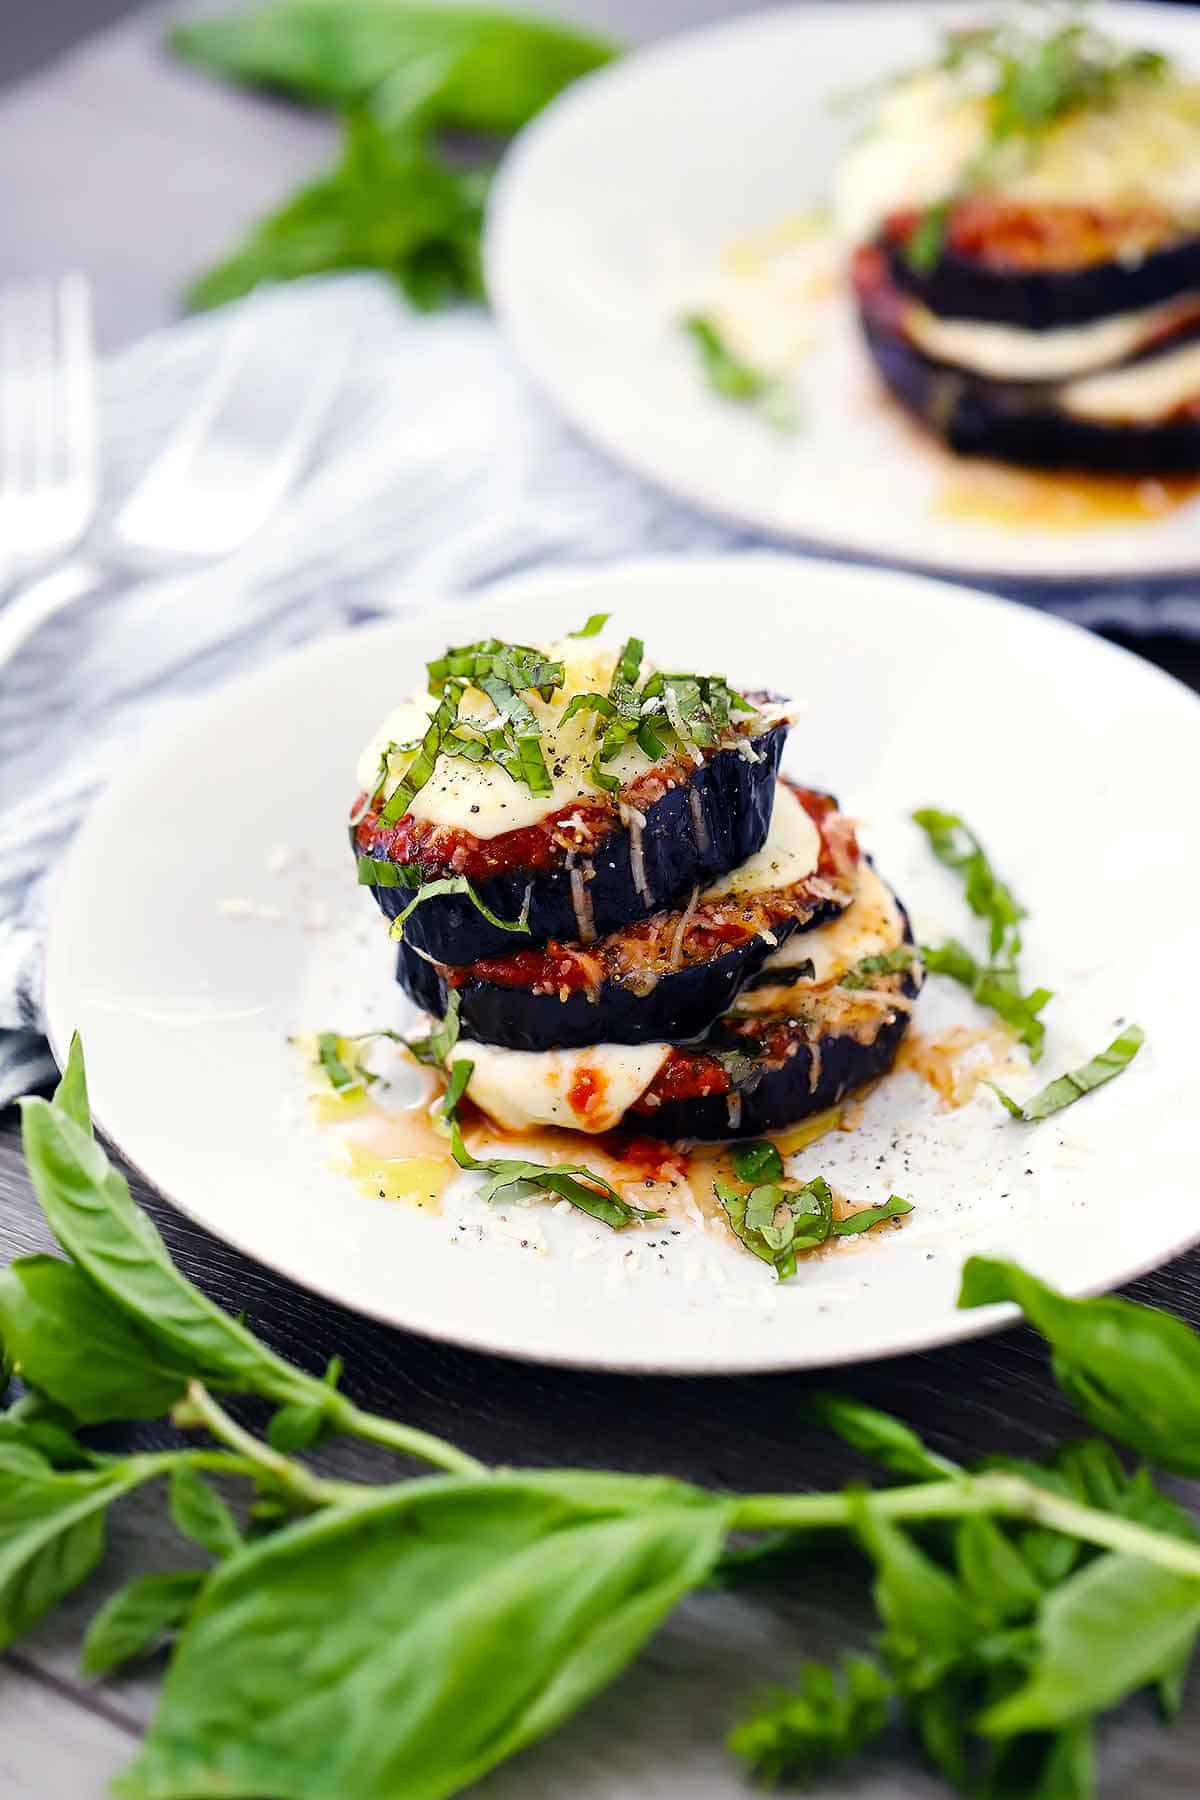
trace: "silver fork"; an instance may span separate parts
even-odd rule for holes
[[[57,279],[30,280],[0,287],[0,586],[10,584],[75,548],[90,522],[96,505],[96,447],[93,340],[89,286],[82,274],[72,273]]]
[[[221,357],[194,410],[178,426],[101,537],[88,545],[89,556],[71,561],[21,591],[0,612],[0,670],[39,626],[117,573],[164,574],[228,556],[243,545],[267,519],[295,481],[340,382],[344,366],[344,352],[330,352],[328,334],[320,341],[320,353],[306,358],[293,336],[283,340],[268,300],[246,303],[230,330]]]

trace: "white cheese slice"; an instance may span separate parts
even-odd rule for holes
[[[1180,407],[1200,399],[1200,341],[1192,341],[1178,348],[1125,367],[1089,377],[1060,389],[1056,398],[1063,409],[1077,417],[1107,423],[1150,423],[1163,419]]]
[[[928,355],[986,377],[1004,380],[1055,381],[1089,374],[1128,357],[1191,307],[1200,312],[1200,295],[1192,295],[1148,308],[1104,318],[1078,327],[1036,331],[1006,325],[937,316],[918,302],[905,308],[904,329],[909,339]]]
[[[722,876],[705,890],[701,897],[704,902],[790,886],[815,872],[820,857],[821,841],[818,829],[790,788],[781,782],[777,784],[771,826],[763,848],[732,871]]]
[[[628,1046],[602,1044],[574,1050],[527,1052],[472,1043],[468,1052],[474,1067],[468,1090],[469,1098],[500,1126],[516,1131],[547,1124],[596,1134],[613,1129],[630,1106],[642,1095],[672,1051],[666,1044]]]
[[[838,918],[811,931],[795,934],[765,961],[762,973],[790,971],[811,960],[813,975],[785,985],[764,985],[743,991],[736,1002],[739,1013],[773,1012],[806,987],[835,981],[868,956],[884,954],[904,942],[904,922],[898,904],[889,889],[868,864],[862,864],[853,902]]]
[[[1187,79],[1125,83],[1105,107],[1077,109],[1044,134],[1033,152],[1021,137],[989,162],[989,190],[1011,200],[1086,205],[1106,209],[1148,205],[1183,223],[1200,220],[1200,85]],[[834,211],[839,235],[848,244],[869,239],[888,215],[899,210],[920,209],[947,197],[963,179],[989,138],[990,120],[986,95],[980,92],[980,69],[967,67],[958,73],[936,69],[897,83],[882,99],[872,127],[843,159],[835,185]]]

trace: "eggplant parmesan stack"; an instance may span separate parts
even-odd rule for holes
[[[1139,476],[1200,472],[1200,85],[1184,81],[1154,52],[1122,48],[1077,21],[1033,33],[1005,25],[952,34],[938,66],[895,83],[882,100],[875,126],[841,166],[837,198],[838,227],[851,250],[852,283],[869,352],[892,396],[954,450],[1035,467]]]
[[[431,1018],[437,1057],[472,1063],[469,1098],[499,1125],[516,1130],[551,1124],[593,1133],[620,1127],[664,1137],[729,1138],[794,1122],[883,1071],[894,1055],[918,981],[902,911],[860,855],[853,826],[829,795],[777,778],[789,710],[764,696],[743,697],[718,676],[660,672],[647,663],[639,640],[608,650],[587,635],[543,648],[488,641],[451,651],[429,665],[429,692],[391,714],[364,754],[350,833],[361,882],[371,887],[399,942],[397,980]]]

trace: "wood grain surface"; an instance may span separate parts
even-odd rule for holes
[[[331,136],[325,122],[278,104],[231,94],[165,62],[159,46],[163,13],[155,10],[111,31],[1,99],[0,278],[79,263],[94,275],[104,342],[114,345],[171,318],[181,284],[325,154]],[[800,1422],[800,1403],[817,1376],[671,1379],[582,1374],[490,1359],[373,1325],[295,1288],[196,1229],[135,1180],[133,1191],[155,1217],[182,1268],[221,1303],[248,1314],[256,1330],[285,1355],[316,1370],[336,1351],[347,1359],[346,1386],[356,1400],[453,1438],[487,1461],[659,1471],[730,1488],[820,1488],[863,1472],[852,1456]],[[700,1597],[677,1615],[627,1677],[555,1738],[482,1785],[497,1800],[573,1795],[574,1800],[729,1800],[741,1790],[720,1743],[734,1698],[865,1631],[860,1571],[818,1552],[786,1590]],[[80,1630],[103,1592],[126,1575],[166,1565],[180,1551],[153,1493],[117,1509],[105,1571],[7,1661],[0,1682],[0,1800],[100,1800],[153,1705],[154,1671],[95,1688],[77,1676]],[[1079,1428],[1049,1379],[1044,1354],[1031,1334],[1021,1331],[838,1374],[837,1385],[907,1417],[941,1450],[968,1460],[990,1451],[1039,1451]],[[1141,1702],[1127,1707],[1105,1736],[1103,1794],[1148,1800],[1189,1800],[1200,1788],[1200,1698],[1194,1693],[1180,1723],[1165,1733]],[[0,1120],[0,1258],[49,1246],[22,1165],[13,1113]],[[645,36],[736,7],[683,0],[578,0],[557,9],[627,35]],[[872,1800],[931,1800],[942,1791],[899,1740],[827,1792]],[[1200,1252],[1136,1283],[1130,1292],[1200,1324]],[[355,1445],[326,1453],[330,1468],[364,1479],[393,1467],[384,1455]],[[1155,658],[1200,688],[1200,659],[1168,642],[1147,646]],[[1180,1490],[1200,1509],[1200,1483]]]

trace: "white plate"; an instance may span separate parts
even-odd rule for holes
[[[812,312],[813,343],[799,365],[801,427],[789,438],[709,394],[676,322],[732,243],[826,200],[832,169],[862,118],[830,100],[928,57],[948,16],[944,9],[855,0],[819,1],[698,30],[639,53],[572,86],[521,138],[505,164],[491,205],[487,243],[488,290],[523,362],[558,405],[616,458],[698,506],[776,536],[865,556],[982,577],[1096,578],[1200,569],[1200,502],[1151,521],[1067,530],[956,520],[938,514],[951,460],[927,449],[899,413],[881,398],[844,295]],[[1112,33],[1166,48],[1200,68],[1200,18],[1179,7],[1111,4],[1095,15]]]
[[[711,1372],[824,1364],[914,1349],[976,1332],[988,1321],[953,1310],[959,1267],[969,1251],[1012,1253],[1071,1290],[1108,1286],[1163,1260],[1200,1236],[1194,1174],[1195,1023],[1200,1014],[1199,856],[1180,782],[1200,760],[1200,704],[1154,668],[1054,619],[917,578],[769,556],[639,563],[510,583],[467,605],[318,642],[202,702],[169,738],[151,743],[94,809],[56,880],[45,993],[55,1045],[82,1031],[95,1110],[106,1135],[179,1207],[222,1237],[308,1287],[400,1326],[505,1354],[618,1369]],[[684,644],[690,663],[773,684],[808,703],[786,759],[797,775],[836,787],[912,908],[919,934],[971,931],[956,880],[934,863],[906,815],[921,803],[962,809],[1028,904],[1027,972],[1057,989],[1044,1070],[1068,1066],[1110,1041],[1118,1014],[1143,1023],[1149,1044],[1122,1079],[1036,1129],[1012,1125],[989,1095],[946,1113],[915,1075],[897,1074],[870,1098],[861,1128],[810,1147],[796,1165],[869,1202],[898,1190],[917,1204],[907,1224],[814,1261],[785,1287],[725,1237],[690,1229],[627,1262],[636,1239],[537,1203],[480,1238],[478,1202],[453,1200],[440,1218],[365,1197],[328,1164],[330,1143],[308,1120],[294,1032],[404,1023],[387,936],[369,896],[355,887],[343,835],[360,743],[434,652],[483,632],[549,638],[600,609],[659,649]],[[922,1027],[979,1016],[949,983],[932,983],[917,1012]],[[252,916],[282,904],[283,919]]]

